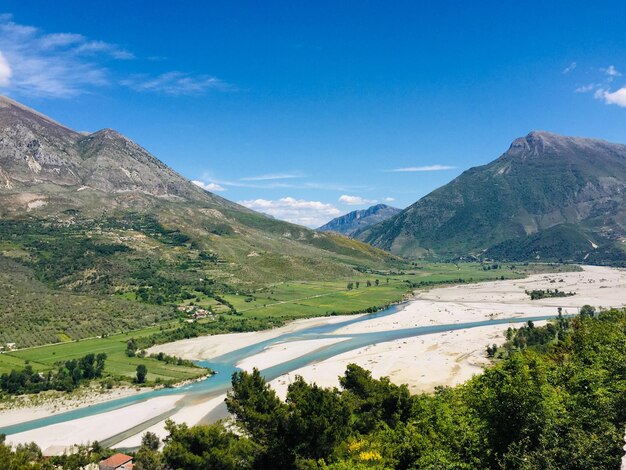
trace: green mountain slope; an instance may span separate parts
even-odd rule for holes
[[[622,262],[622,245],[625,233],[626,146],[597,140],[562,136],[545,132],[532,132],[525,137],[516,139],[506,153],[492,163],[468,170],[448,184],[434,191],[389,220],[357,233],[357,238],[397,254],[407,256],[439,255],[444,257],[489,254],[501,258],[586,260],[590,257],[599,262]],[[562,244],[558,251],[537,249],[548,238],[552,244]],[[573,230],[579,240],[575,243],[567,242],[567,236]],[[513,245],[525,244],[526,249],[513,252]],[[562,225],[560,230],[544,231]]]
[[[121,244],[138,255],[166,260],[176,258],[177,250],[190,256],[203,252],[211,259],[219,260],[210,267],[232,283],[249,283],[280,280],[285,278],[318,279],[330,275],[336,276],[349,275],[355,266],[384,264],[394,259],[386,253],[335,235],[317,233],[303,227],[272,219],[203,190],[169,168],[142,148],[117,132],[107,129],[86,135],[75,132],[7,98],[0,98],[0,218],[38,227],[43,224],[53,233],[73,232],[71,236],[96,238]]]
[[[403,264],[401,260],[370,245],[335,234],[322,233],[267,217],[201,189],[162,163],[141,147],[115,131],[107,129],[86,135],[67,128],[46,117],[7,98],[0,97],[0,266],[23,273],[13,289],[12,296],[23,296],[25,304],[34,308],[32,292],[40,292],[50,306],[40,318],[44,323],[40,342],[53,339],[54,331],[66,331],[69,318],[83,319],[100,309],[102,316],[91,328],[76,327],[72,338],[100,334],[108,318],[115,330],[133,328],[171,316],[172,309],[155,308],[201,297],[206,303],[225,294],[244,293],[286,280],[314,281],[348,279],[368,269],[387,270]],[[0,301],[0,318],[14,318],[18,314],[4,296]],[[150,306],[139,316],[126,303],[140,301]],[[80,297],[67,297],[67,312],[57,299],[70,294]],[[216,305],[223,309],[229,306],[216,300]],[[48,328],[56,320],[60,328]],[[30,310],[23,318],[34,318]],[[9,281],[3,278],[1,288]],[[31,278],[33,289],[28,288]]]

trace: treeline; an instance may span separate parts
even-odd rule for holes
[[[192,367],[198,367],[191,361],[179,357],[168,355],[162,352],[150,354],[148,357],[165,363],[179,366]],[[125,352],[126,356],[131,357],[138,357],[143,358],[147,356],[145,349],[138,350],[138,346],[137,339],[132,338],[127,341],[127,346]]]
[[[470,277],[466,279],[462,278],[450,279],[429,280],[415,281],[406,280],[404,281],[411,289],[444,285],[448,285],[461,284],[471,283],[475,282],[474,277]],[[505,276],[504,275],[494,279],[504,280]]]
[[[20,370],[13,369],[10,373],[5,373],[0,376],[0,391],[12,395],[31,394],[49,390],[66,391],[71,391],[77,388],[82,383],[93,379],[102,377],[107,356],[104,352],[99,354],[89,354],[79,359],[69,360],[59,364],[56,372],[48,371],[44,373],[35,372],[30,364],[26,365],[24,369]]]
[[[347,290],[351,290],[355,288],[359,289],[361,282],[359,281],[355,281],[353,282],[348,282],[347,285]],[[380,281],[379,279],[375,279],[373,284],[371,280],[366,280],[366,287],[371,287],[374,283],[375,287],[380,285]],[[389,280],[387,277],[387,282],[388,284]]]
[[[558,317],[553,321],[542,327],[536,327],[533,321],[529,321],[521,327],[516,329],[509,327],[506,332],[506,338],[507,340],[500,349],[495,343],[491,346],[487,346],[486,352],[489,357],[503,358],[510,356],[513,352],[529,348],[539,352],[546,352],[549,345],[566,335],[571,325],[570,319],[562,315],[562,308],[558,307]],[[585,316],[586,309],[591,309],[595,314],[595,308],[586,305],[582,310],[582,315]]]
[[[133,339],[135,350],[146,349],[152,346],[205,335],[239,332],[248,332],[257,331],[274,328],[284,325],[286,319],[276,318],[256,318],[244,317],[228,318],[224,316],[220,316],[218,321],[204,323],[202,322],[184,323],[176,329],[160,331],[151,335]]]
[[[561,291],[555,288],[554,290],[548,289],[537,289],[529,291],[527,290],[524,292],[533,300],[537,300],[545,298],[556,298],[572,296],[576,294],[573,292],[569,292]]]

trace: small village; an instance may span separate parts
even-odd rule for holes
[[[205,309],[195,305],[182,305],[177,307],[177,310],[184,313],[188,315],[189,320],[207,319],[211,320],[215,320],[216,316],[211,309]]]

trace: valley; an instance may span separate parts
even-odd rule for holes
[[[626,285],[626,273],[620,270],[588,267],[582,271],[536,274],[520,279],[440,287],[420,292],[413,300],[380,314],[330,317],[300,320],[277,329],[254,333],[235,333],[194,338],[153,347],[149,352],[160,352],[195,360],[218,371],[218,375],[179,389],[167,389],[119,400],[106,407],[94,406],[65,415],[61,414],[52,422],[45,420],[16,432],[9,431],[8,440],[17,443],[35,439],[44,446],[68,445],[81,437],[70,429],[83,433],[86,426],[91,426],[90,434],[110,444],[122,447],[138,445],[141,434],[147,430],[164,435],[164,421],[166,416],[183,417],[190,424],[215,419],[217,411],[229,384],[230,375],[238,366],[248,371],[257,366],[282,396],[296,375],[324,386],[334,386],[348,364],[357,364],[372,370],[374,377],[387,376],[399,383],[407,383],[413,392],[430,391],[440,385],[455,385],[466,381],[489,364],[484,352],[487,344],[504,342],[504,333],[508,326],[532,320],[539,326],[542,320],[555,317],[559,306],[567,316],[575,315],[582,305],[621,307],[624,303],[621,295]],[[526,289],[556,284],[575,290],[577,295],[569,298],[554,298],[531,301],[525,293]],[[147,422],[144,427],[138,425],[142,422],[117,423],[113,417],[119,408]],[[136,433],[135,437],[124,432],[131,423]],[[99,415],[98,420],[85,420],[91,414]],[[74,419],[82,420],[79,428],[71,424]],[[153,422],[159,415],[161,422]]]
[[[35,443],[49,456],[75,451],[75,444],[136,452],[146,432],[160,442],[172,433],[173,422],[226,432],[218,419],[238,419],[230,405],[240,380],[259,382],[251,397],[269,392],[280,408],[303,385],[324,394],[350,393],[344,382],[350,374],[366,374],[361,381],[418,400],[438,400],[441,393],[456,394],[524,354],[543,354],[577,332],[571,327],[586,319],[613,315],[625,307],[626,275],[623,270],[622,223],[620,210],[621,180],[606,180],[607,169],[624,154],[624,146],[539,132],[515,141],[507,153],[487,166],[473,169],[403,210],[380,204],[339,217],[316,230],[272,218],[205,190],[175,172],[131,140],[110,129],[80,134],[10,99],[0,97],[0,171],[0,324],[0,366],[0,430],[9,448]],[[556,187],[553,200],[544,199],[546,179],[532,180],[547,165],[555,171],[567,160],[569,172]],[[518,191],[506,205],[490,192],[497,186],[503,195]],[[585,157],[603,161],[586,174]],[[575,187],[566,178],[587,180]],[[530,182],[531,191],[519,187],[519,181]]]

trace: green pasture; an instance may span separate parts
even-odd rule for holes
[[[181,381],[198,377],[205,373],[202,369],[179,366],[169,364],[149,358],[129,357],[125,353],[127,341],[132,337],[136,338],[154,333],[161,329],[154,327],[134,332],[101,338],[97,338],[43,346],[0,354],[0,373],[10,372],[11,369],[19,369],[29,364],[37,371],[46,371],[56,368],[56,363],[79,358],[91,353],[97,354],[102,353],[107,353],[105,373],[117,378],[130,380],[135,377],[137,365],[144,364],[148,369],[148,381],[154,381],[158,379],[165,381]]]

